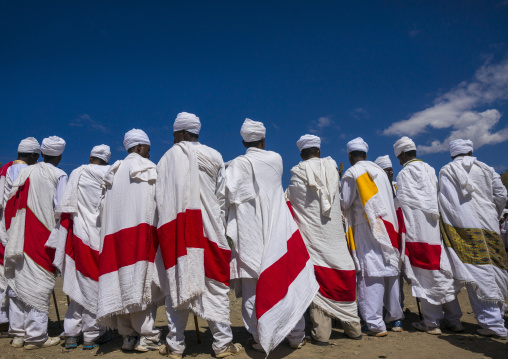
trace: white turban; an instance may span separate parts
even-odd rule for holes
[[[123,143],[126,150],[128,150],[131,148],[140,144],[143,145],[150,145],[150,141],[147,135],[143,130],[137,129],[132,129],[125,134]]]
[[[305,135],[300,137],[296,144],[300,151],[304,149],[315,147],[320,148],[321,140],[318,136],[307,134]]]
[[[33,137],[29,137],[25,139],[24,139],[19,143],[17,152],[20,153],[39,153],[39,155],[41,151],[39,142]]]
[[[111,156],[110,146],[102,144],[94,147],[93,148],[90,154],[91,157],[95,157],[104,160],[108,164]]]
[[[457,139],[450,142],[449,147],[450,153],[452,157],[456,156],[460,154],[466,154],[473,150],[473,142],[470,140]]]
[[[401,153],[416,150],[416,146],[414,142],[408,137],[404,136],[404,137],[400,138],[393,146],[396,158],[397,157],[401,154]]]
[[[186,112],[182,112],[177,115],[173,127],[173,132],[184,130],[194,134],[199,135],[200,130],[201,128],[201,124],[199,119],[196,115]]]
[[[265,138],[266,130],[262,122],[254,121],[250,119],[246,118],[241,128],[240,134],[245,142],[253,142],[258,141]]]
[[[355,151],[359,151],[367,153],[369,148],[368,144],[360,137],[359,137],[352,140],[347,143],[347,151],[348,155],[351,152]]]
[[[383,169],[389,168],[393,167],[389,155],[384,155],[386,156],[379,156],[375,161],[375,163]]]
[[[50,156],[60,156],[64,151],[66,144],[66,142],[61,138],[57,136],[51,136],[42,140],[41,150],[42,154]]]

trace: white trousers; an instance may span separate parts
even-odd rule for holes
[[[172,306],[170,296],[166,296],[166,316],[167,314],[169,332],[167,336],[166,341],[171,350],[172,351],[177,354],[183,354],[185,347],[185,337],[184,333],[189,316],[191,312],[187,309],[181,310],[175,310]],[[213,336],[214,340],[212,345],[215,355],[225,351],[233,340],[233,333],[230,325],[212,321],[208,321],[208,325]]]
[[[7,323],[9,322],[9,317],[8,313],[9,309],[9,305],[8,307],[9,300],[7,298],[5,306],[2,305],[4,297],[4,294],[5,296],[7,292],[7,288],[6,290],[0,290],[0,324]]]
[[[488,329],[494,331],[498,336],[507,337],[508,332],[504,324],[505,303],[495,302],[488,302],[480,300],[470,283],[466,285],[471,306],[479,324],[484,329]]]
[[[368,329],[373,332],[381,332],[386,330],[385,322],[390,322],[403,319],[404,317],[400,301],[400,276],[386,277],[371,277],[361,272],[357,274],[357,294],[359,311],[363,319],[367,324]],[[386,313],[383,322],[383,303],[386,310]]]
[[[251,278],[241,278],[242,294],[242,316],[245,328],[251,334],[256,342],[259,343],[259,337],[257,329],[257,321],[255,305],[257,279]],[[305,339],[305,318],[302,316],[294,328],[287,337],[290,344],[299,344]]]
[[[25,343],[30,344],[43,344],[48,338],[47,330],[48,326],[48,314],[36,310],[22,302],[16,295],[14,291],[10,288],[8,289],[9,303],[9,335],[15,337],[20,337],[24,339]]]
[[[157,308],[154,304],[145,309],[146,310],[125,314],[121,314],[117,315],[117,319],[118,333],[122,336],[143,336],[155,342],[158,342],[160,338],[160,331],[154,327]]]
[[[71,301],[65,316],[64,323],[64,337],[78,337],[82,332],[84,342],[92,342],[105,333],[107,329],[96,324],[96,315],[87,310],[75,301]]]
[[[425,298],[419,298],[423,320],[426,327],[433,328],[440,327],[441,320],[446,319],[450,325],[456,325],[460,324],[460,320],[462,316],[462,312],[457,298],[450,302],[444,304],[436,305],[429,303]]]

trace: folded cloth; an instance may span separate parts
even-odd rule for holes
[[[320,148],[321,143],[321,139],[318,136],[307,134],[300,137],[296,144],[300,151],[304,150],[303,149],[315,147]]]
[[[473,150],[473,142],[470,140],[457,139],[450,142],[449,147],[450,153],[452,157],[454,157],[461,154],[466,154]]]
[[[381,167],[382,169],[391,168],[392,168],[392,163],[388,154],[384,156],[380,156],[376,159],[374,163]]]
[[[95,157],[101,159],[107,163],[109,162],[111,155],[110,147],[106,145],[103,144],[98,146],[93,147],[93,148],[90,155],[91,157]]]
[[[248,118],[246,118],[241,128],[240,134],[245,142],[253,142],[258,141],[264,138],[266,133],[266,129],[262,122],[254,121]]]
[[[191,133],[198,135],[200,131],[201,127],[200,119],[195,114],[184,112],[180,112],[177,116],[173,125],[173,131],[175,132],[185,130]]]
[[[50,136],[50,137],[43,139],[42,144],[40,149],[41,149],[42,154],[50,156],[60,156],[64,151],[66,144],[66,142],[61,138],[57,136]]]
[[[41,150],[39,142],[33,137],[29,137],[24,139],[19,143],[18,148],[18,153],[39,153],[40,155]]]
[[[140,144],[143,145],[149,145],[150,147],[150,141],[147,135],[143,130],[137,129],[132,129],[125,134],[123,143],[126,150],[128,150],[131,148]]]
[[[397,158],[402,152],[406,152],[414,150],[416,150],[416,146],[414,142],[408,137],[405,136],[401,138],[393,145],[394,149],[395,155]]]
[[[360,137],[359,137],[352,140],[347,143],[347,151],[348,155],[351,152],[355,151],[359,151],[367,153],[369,148],[368,144]]]

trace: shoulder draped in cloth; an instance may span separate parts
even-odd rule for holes
[[[354,263],[348,250],[343,226],[338,192],[339,188],[339,177],[335,162],[328,159],[313,158],[296,165],[291,171],[291,179],[286,194],[313,264],[316,277],[320,288],[313,300],[313,304],[327,314],[346,322],[355,322],[360,323],[356,301],[356,272]]]
[[[434,169],[427,164],[419,160],[414,160],[407,163],[397,177],[397,197],[400,208],[398,212],[404,250],[404,273],[411,283],[414,296],[424,298],[432,304],[438,305],[452,301],[458,292],[457,283],[453,280],[449,258],[445,252],[440,234],[439,223],[439,213],[437,197],[437,180]]]
[[[496,301],[504,304],[507,297],[508,281],[508,267],[506,253],[500,235],[498,219],[503,210],[506,200],[506,190],[494,169],[479,161],[474,157],[466,156],[457,158],[452,162],[443,167],[440,173],[439,203],[442,216],[441,224],[444,241],[451,258],[454,277],[463,283],[471,283],[480,299],[486,301]]]
[[[0,169],[0,290],[5,290],[7,287],[7,282],[4,275],[4,258],[5,248],[7,244],[7,235],[5,227],[4,208],[4,198],[8,195],[6,192],[6,181],[7,171],[14,162],[11,161],[4,165]]]
[[[98,295],[100,232],[99,206],[102,193],[102,183],[109,166],[89,165],[83,165],[72,172],[65,190],[56,210],[56,216],[61,219],[52,232],[45,246],[56,249],[53,265],[61,271],[63,280],[63,291],[73,300],[92,313],[97,314],[97,299]]]
[[[104,185],[106,190],[101,210],[102,219],[101,236],[101,245],[99,251],[99,288],[97,321],[103,326],[114,327],[113,315],[130,313],[144,310],[150,305],[163,302],[164,296],[160,289],[157,265],[162,264],[156,230],[157,216],[155,198],[155,183],[157,176],[155,164],[135,153],[131,153],[122,161],[118,161],[112,165],[104,178]]]
[[[209,147],[196,143],[184,141],[176,144],[163,156],[157,167],[158,176],[156,188],[157,205],[159,213],[158,236],[168,284],[165,288],[165,294],[170,296],[174,309],[188,309],[204,319],[226,324],[230,324],[229,302],[222,299],[227,296],[229,291],[231,251],[224,233],[224,223],[221,217],[221,207],[215,193],[223,178],[224,165],[220,154]]]
[[[229,163],[226,172],[226,198],[229,203],[229,209],[227,225],[227,234],[233,242],[231,269],[231,279],[250,278],[258,278],[256,289],[256,311],[260,343],[267,354],[283,340],[295,326],[311,303],[319,288],[314,273],[314,268],[301,235],[286,203],[281,183],[282,169],[282,158],[276,153],[255,148],[249,148],[244,156],[240,156]]]
[[[23,169],[14,183],[5,208],[5,223],[9,239],[5,253],[5,274],[9,286],[13,289],[20,300],[39,311],[48,313],[51,293],[55,284],[55,269],[53,262],[55,251],[51,248],[46,248],[45,244],[55,224],[54,199],[58,179],[53,166],[43,163],[39,163]]]

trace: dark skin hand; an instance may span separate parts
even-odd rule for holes
[[[149,153],[150,151],[150,145],[145,145],[139,144],[133,147],[128,150],[128,153],[137,153],[141,156],[147,159],[151,158],[150,157]]]

